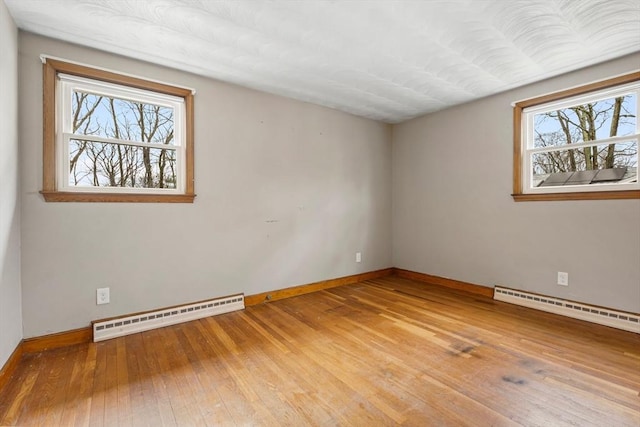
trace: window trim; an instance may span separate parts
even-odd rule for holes
[[[523,117],[523,110],[527,108],[593,92],[635,82],[640,81],[640,70],[631,73],[569,89],[568,89],[514,103],[513,114],[513,191],[512,196],[515,201],[549,201],[572,200],[594,200],[617,199],[640,199],[640,190],[636,189],[626,190],[618,190],[542,193],[524,193],[523,164],[523,144],[524,140]]]
[[[110,71],[50,58],[46,58],[43,64],[43,182],[41,194],[47,202],[126,202],[175,203],[192,203],[195,197],[194,188],[194,106],[192,90],[121,74]],[[184,143],[185,147],[184,172],[184,192],[168,194],[152,193],[126,193],[99,191],[59,191],[56,182],[57,171],[56,150],[56,80],[59,73],[96,80],[103,82],[179,97],[184,100],[185,112]]]

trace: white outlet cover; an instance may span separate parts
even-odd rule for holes
[[[569,285],[568,280],[568,273],[566,272],[558,272],[557,279],[557,284],[563,286],[567,286]]]
[[[356,262],[359,263],[360,263],[362,259],[361,252],[356,252]]]
[[[96,301],[97,305],[106,304],[110,302],[110,292],[109,288],[98,288],[96,294]]]

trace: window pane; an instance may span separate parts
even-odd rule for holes
[[[596,146],[542,153],[533,153],[531,162],[533,175],[532,187],[543,186],[574,185],[581,185],[610,182],[627,182],[637,180],[638,154],[638,145],[636,141],[630,141],[616,144],[604,144]]]
[[[176,151],[172,149],[146,148],[143,147],[78,140],[69,140],[69,159],[70,165],[69,184],[73,186],[94,187],[162,188],[176,189]]]
[[[637,97],[635,93],[623,96],[575,106],[539,114],[534,116],[533,142],[535,148],[559,146],[612,137],[632,135],[636,132],[637,111]]]
[[[72,96],[72,132],[77,134],[98,136],[102,137],[141,142],[147,142],[170,145],[174,144],[174,115],[173,108],[146,103],[143,103],[77,91],[73,91]]]

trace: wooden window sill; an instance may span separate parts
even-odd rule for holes
[[[511,194],[515,202],[529,201],[552,201],[575,200],[597,200],[620,199],[640,199],[640,190],[624,190],[622,191],[610,191],[588,192],[553,193],[525,194]]]
[[[133,203],[194,203],[195,194],[145,194],[101,193],[68,192],[48,191],[40,191],[46,202],[80,202]]]

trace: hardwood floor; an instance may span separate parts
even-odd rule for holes
[[[640,335],[630,333],[498,302],[482,297],[392,276],[256,306],[237,312],[93,344],[79,345],[23,356],[14,378],[0,395],[0,425],[182,426],[201,425],[339,425],[372,426],[399,424],[421,426],[441,425],[508,426],[640,426]]]

